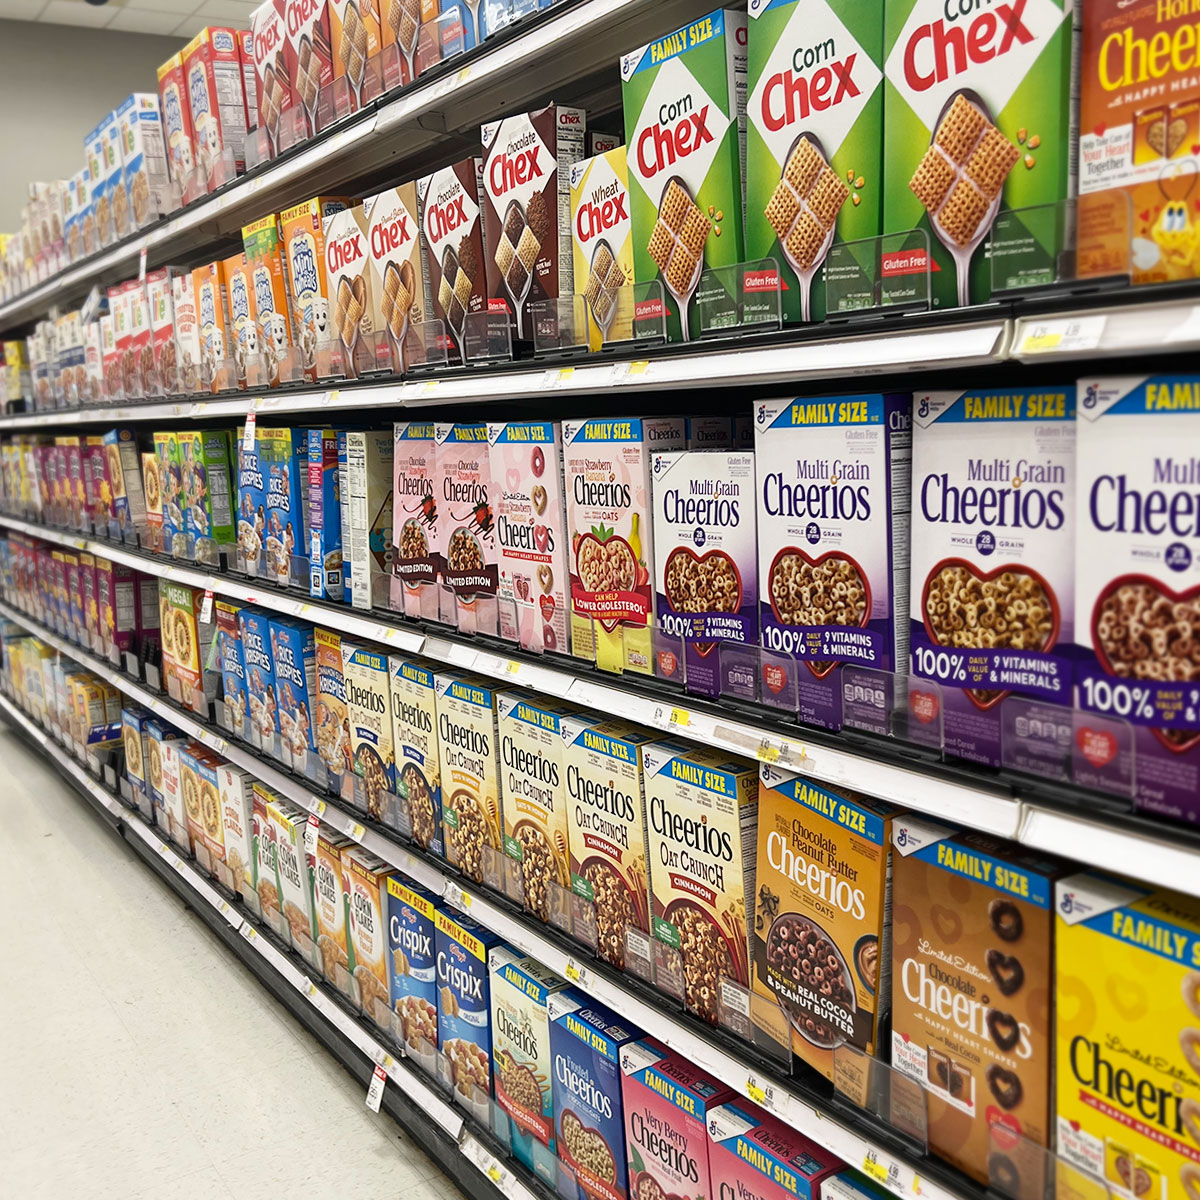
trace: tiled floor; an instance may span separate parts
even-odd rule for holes
[[[167,888],[105,830],[53,768],[0,728],[0,907],[6,914],[0,932],[0,1192],[16,1200],[44,1197],[135,1200],[176,1196],[204,1200],[260,1193],[316,1198],[368,1194],[381,1200],[452,1200],[460,1194],[393,1121],[365,1109],[363,1088],[288,1015]]]

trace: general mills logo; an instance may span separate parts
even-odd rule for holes
[[[906,828],[901,827],[897,833],[895,839],[897,845],[902,847],[908,844],[908,833]]]
[[[760,404],[756,414],[756,423],[761,424],[766,420],[767,408],[766,404]]]
[[[1073,892],[1064,892],[1061,898],[1059,906],[1061,912],[1065,915],[1072,913],[1075,905]]]
[[[925,395],[921,400],[918,410],[919,417],[924,418],[928,417],[929,413],[929,398]]]
[[[1083,404],[1086,409],[1093,409],[1098,401],[1098,385],[1092,384],[1087,387]]]

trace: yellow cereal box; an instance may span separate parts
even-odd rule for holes
[[[348,941],[348,899],[343,882],[342,851],[353,845],[351,839],[324,827],[318,836],[315,861],[314,902],[318,936],[317,940],[325,978],[338,985],[339,973],[349,971]]]
[[[631,335],[633,310],[631,289],[634,278],[626,147],[620,146],[607,152],[571,165],[570,196],[575,290],[584,300],[590,349],[599,350],[606,341],[627,340]]]
[[[379,77],[368,72],[367,63],[381,51],[381,31],[376,8],[369,3],[361,3],[357,0],[329,0],[330,24],[334,78],[346,80],[344,101],[341,85],[335,83],[334,97],[339,116],[343,104],[349,105],[345,111],[354,112],[378,93]]]
[[[257,364],[258,346],[258,325],[251,271],[244,251],[223,260],[219,264],[228,307],[227,312],[229,320],[227,353],[233,360],[239,388],[246,389],[248,362]]]
[[[284,269],[281,253],[282,235],[278,214],[272,214],[242,228],[243,247],[251,275],[251,295],[258,326],[258,346],[265,359],[270,385],[277,386],[280,381],[280,365],[293,343],[293,310],[287,274]]]

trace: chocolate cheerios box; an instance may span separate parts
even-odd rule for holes
[[[1200,906],[1194,897],[1138,886],[1091,872],[1060,878],[1055,887],[1055,930],[1057,1067],[1057,1153],[1065,1161],[1107,1184],[1113,1196],[1128,1200],[1189,1200],[1200,1185],[1200,932]]]
[[[929,1149],[985,1184],[998,1149],[1018,1146],[1020,1138],[1043,1147],[1051,1139],[1052,971],[1052,889],[1064,865],[982,832],[957,830],[922,819],[898,817],[892,821],[893,867],[892,950],[892,1068],[920,1083],[927,1091]]]
[[[1137,807],[1193,823],[1200,821],[1200,705],[1197,701],[1200,661],[1200,528],[1197,521],[1200,460],[1193,452],[1200,427],[1200,379],[1192,375],[1085,379],[1079,381],[1077,419],[1077,532],[1075,546],[1075,639],[1080,649],[1076,667],[1076,705],[1085,711],[1119,719],[1115,725],[1101,721],[1075,777],[1086,784],[1086,768],[1105,771],[1121,749],[1127,722],[1132,728]]]
[[[1023,720],[1049,719],[1044,705],[1070,705],[1072,696],[1072,642],[1075,622],[1074,565],[1076,517],[1075,390],[1074,386],[916,394],[913,402],[912,529],[910,614],[913,674],[934,682],[926,694],[914,680],[911,706],[917,719],[941,709],[945,748],[954,755],[988,765],[1022,766],[1035,771],[1046,744],[1022,737]],[[1063,752],[1051,744],[1055,759]]]
[[[393,543],[396,555],[391,591],[391,608],[413,618],[438,619],[442,592],[439,582],[441,569],[438,496],[437,443],[435,437],[435,423],[431,421],[395,422],[394,433]]]

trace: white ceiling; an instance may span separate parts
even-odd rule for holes
[[[104,6],[95,7],[82,0],[0,0],[0,19],[20,20],[131,32],[189,38],[208,25],[227,25],[248,29],[250,13],[260,0],[109,0]]]

